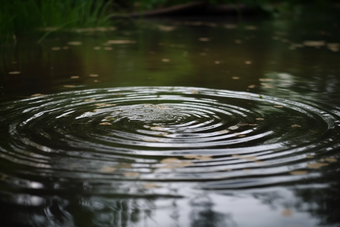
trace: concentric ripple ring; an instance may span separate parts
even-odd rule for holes
[[[19,182],[20,187],[31,188],[33,181],[36,189],[45,188],[66,188],[70,186],[70,182],[82,184],[86,183],[99,192],[114,192],[128,193],[123,186],[138,182],[143,185],[144,189],[158,189],[171,182],[183,182],[207,189],[226,189],[256,187],[298,181],[306,175],[318,175],[319,168],[325,168],[335,160],[334,152],[339,146],[337,139],[340,133],[339,126],[340,115],[338,111],[320,104],[307,101],[300,102],[244,92],[190,87],[122,87],[64,92],[36,97],[0,104],[0,131],[2,138],[0,145],[0,162],[9,168],[1,168],[2,181]]]

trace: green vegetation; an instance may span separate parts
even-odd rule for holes
[[[109,25],[108,19],[113,15],[109,13],[109,8],[112,4],[114,0],[65,0],[21,0],[17,1],[2,1],[0,9],[0,30],[1,34],[6,34],[7,37],[13,37],[30,34],[40,28],[52,28],[49,30],[56,30],[60,28],[81,27],[92,27]]]
[[[12,1],[2,1],[0,9],[0,38],[6,37],[11,39],[22,35],[26,36],[40,29],[45,32],[45,36],[51,32],[62,29],[72,28],[87,27],[109,26],[113,21],[109,19],[116,13],[135,11],[142,11],[191,2],[195,1],[193,0],[99,0],[16,0]],[[302,0],[210,0],[204,1],[211,4],[228,4],[235,5],[242,4],[263,9],[273,15],[280,15],[289,13],[293,13],[298,9],[300,5],[312,3],[310,1]],[[321,4],[327,4],[332,2],[332,0],[319,0],[314,2]]]

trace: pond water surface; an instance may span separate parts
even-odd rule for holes
[[[58,226],[96,227],[113,226],[233,226],[276,226],[289,227],[340,226],[339,206],[340,198],[339,162],[340,130],[340,81],[339,22],[325,18],[298,20],[272,20],[244,22],[205,19],[148,20],[138,24],[129,23],[113,31],[89,31],[48,38],[38,45],[35,41],[25,40],[1,46],[0,99],[0,220],[1,226],[53,227]]]

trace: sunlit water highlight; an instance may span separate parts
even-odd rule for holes
[[[64,92],[0,104],[1,116],[7,116],[0,119],[0,131],[2,139],[0,145],[1,163],[9,163],[1,169],[2,193],[10,193],[12,187],[37,191],[54,191],[83,190],[92,194],[112,194],[143,196],[149,195],[170,196],[184,196],[193,189],[217,190],[226,192],[230,190],[273,186],[279,184],[292,184],[305,178],[319,176],[319,168],[324,168],[337,161],[334,152],[339,146],[339,111],[323,104],[295,101],[244,92],[192,87],[122,87]]]

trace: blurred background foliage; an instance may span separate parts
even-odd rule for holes
[[[185,0],[87,0],[18,0],[12,1],[4,0],[0,0],[0,38],[6,37],[11,39],[22,35],[26,36],[35,31],[43,28],[46,31],[51,32],[63,28],[88,27],[109,26],[118,21],[112,19],[115,15],[130,12],[140,12],[193,2],[204,2],[211,5],[222,4],[227,4],[236,6],[243,5],[257,8],[265,12],[274,17],[296,14],[300,12],[302,6],[313,4],[318,6],[331,5],[336,5],[336,0],[316,0],[312,1],[304,0],[205,0],[201,1]],[[50,30],[45,28],[51,28]]]

